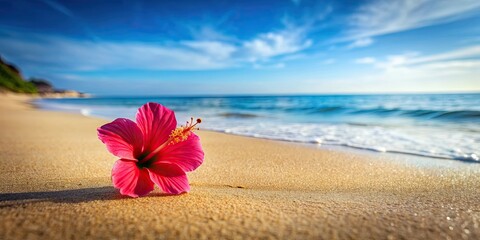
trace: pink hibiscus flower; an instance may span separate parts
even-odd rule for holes
[[[120,118],[102,126],[97,129],[98,137],[106,146],[109,152],[120,158],[115,163],[112,170],[112,177],[113,185],[120,190],[120,194],[136,197],[146,195],[152,191],[155,184],[166,193],[173,194],[187,192],[191,189],[185,172],[193,171],[203,163],[204,155],[199,138],[194,132],[195,126],[202,121],[198,118],[195,124],[192,119],[184,126],[176,128],[177,122],[173,111],[157,103],[147,103],[137,110],[136,123],[128,119]]]

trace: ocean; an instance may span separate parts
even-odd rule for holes
[[[192,117],[199,117],[203,120],[200,126],[203,129],[253,137],[322,145],[333,145],[374,151],[407,154],[443,159],[451,159],[472,162],[480,162],[480,94],[403,94],[399,95],[322,95],[280,96],[207,96],[185,97],[101,97],[70,99],[43,99],[36,101],[37,105],[45,109],[74,112],[89,116],[101,117],[112,120],[119,117],[134,119],[138,107],[147,102],[157,102],[175,111],[178,123],[183,123]]]

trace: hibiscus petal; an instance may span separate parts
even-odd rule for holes
[[[123,195],[127,195],[133,197],[137,197],[145,195],[152,191],[154,188],[154,184],[150,179],[148,170],[145,168],[138,168],[135,161],[121,159],[116,161],[112,170],[112,178],[113,184],[115,188],[120,189],[120,193]]]
[[[144,104],[138,111],[136,117],[136,121],[138,126],[143,133],[144,137],[144,144],[145,148],[144,151],[149,152],[154,150],[162,144],[168,139],[171,132],[175,129],[177,124],[174,113],[173,111],[157,103],[149,102],[151,103]]]
[[[135,160],[137,155],[141,153],[143,144],[143,136],[141,131],[138,127],[136,123],[128,119],[122,118],[118,118],[112,122],[102,126],[97,129],[98,138],[104,143],[109,151],[114,155],[118,157],[128,159]]]
[[[186,172],[193,171],[203,163],[204,157],[204,153],[200,142],[200,138],[195,134],[191,133],[187,140],[177,143],[169,145],[164,148],[160,152],[157,156],[158,162],[166,162],[175,164],[179,166],[182,170]]]
[[[161,163],[157,162],[152,164],[148,169],[150,175],[150,179],[166,193],[174,194],[178,194],[184,192],[189,192],[190,188],[187,177],[184,171],[178,166],[174,164],[166,163]]]

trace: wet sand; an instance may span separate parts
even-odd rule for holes
[[[480,163],[453,163],[454,167],[436,167],[434,162],[424,166],[391,159],[380,154],[362,154],[353,152],[321,149],[296,144],[236,136],[206,131],[199,132],[206,155],[204,164],[189,176],[192,188],[190,193],[167,197],[157,190],[148,196],[135,199],[121,196],[112,186],[110,178],[111,168],[116,158],[110,154],[96,136],[96,128],[108,121],[74,114],[37,110],[27,103],[30,97],[2,94],[0,101],[0,239],[178,239],[232,239],[247,238],[302,239],[480,239]]]

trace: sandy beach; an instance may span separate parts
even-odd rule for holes
[[[434,161],[449,161],[427,159],[411,161],[394,160],[380,154],[363,154],[346,151],[328,150],[291,143],[243,137],[205,131],[199,132],[206,156],[204,164],[194,172],[189,173],[191,192],[177,196],[164,196],[157,190],[148,196],[135,199],[121,196],[111,183],[111,169],[115,159],[97,138],[96,128],[109,121],[73,114],[38,110],[28,103],[29,97],[5,94],[0,96],[0,239],[244,239],[480,239],[480,163],[452,163],[453,167],[436,167]],[[412,164],[416,161],[428,161],[428,164]]]

